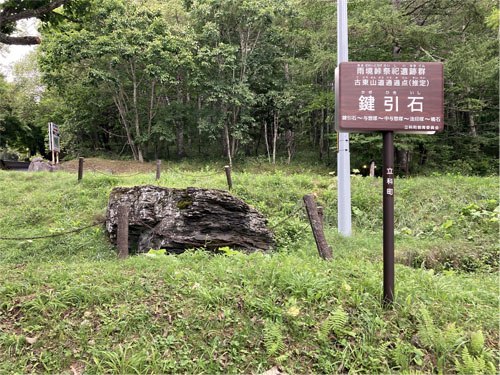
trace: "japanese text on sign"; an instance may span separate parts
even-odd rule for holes
[[[386,168],[384,176],[385,179],[384,184],[385,194],[388,195],[393,196],[394,194],[394,173],[393,168]]]

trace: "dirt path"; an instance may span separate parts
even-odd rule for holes
[[[84,163],[84,171],[96,171],[105,173],[120,174],[145,173],[153,173],[156,171],[156,167],[155,163],[142,163],[135,161],[108,160],[96,158],[85,158]],[[60,164],[62,170],[76,173],[78,170],[78,159],[74,159]]]

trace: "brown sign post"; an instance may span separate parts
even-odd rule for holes
[[[385,302],[392,303],[394,296],[394,150],[393,132],[423,134],[433,134],[444,129],[444,95],[443,64],[422,62],[341,62],[336,71],[336,128],[338,132],[383,132],[383,237],[384,283],[383,298]]]

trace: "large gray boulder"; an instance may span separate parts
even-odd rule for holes
[[[140,252],[146,252],[150,249],[165,249],[171,253],[179,253],[191,248],[203,247],[211,249],[227,246],[236,249],[251,251],[260,250],[270,250],[273,244],[273,235],[266,225],[267,221],[263,216],[240,199],[233,196],[226,191],[191,187],[184,189],[176,189],[150,185],[130,187],[117,187],[111,191],[108,204],[106,226],[111,242],[117,244],[117,214],[119,205],[127,205],[129,209],[129,247]]]
[[[35,157],[31,162],[28,168],[28,172],[38,172],[45,171],[52,172],[60,169],[58,165],[53,165],[47,161],[46,161],[41,157]]]

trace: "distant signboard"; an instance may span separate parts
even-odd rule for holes
[[[431,134],[444,129],[443,63],[403,62],[342,62],[336,70],[336,127],[338,132],[358,132],[389,131],[409,133]]]
[[[49,147],[50,151],[55,151],[60,152],[60,136],[59,129],[57,125],[51,122],[49,122]]]

